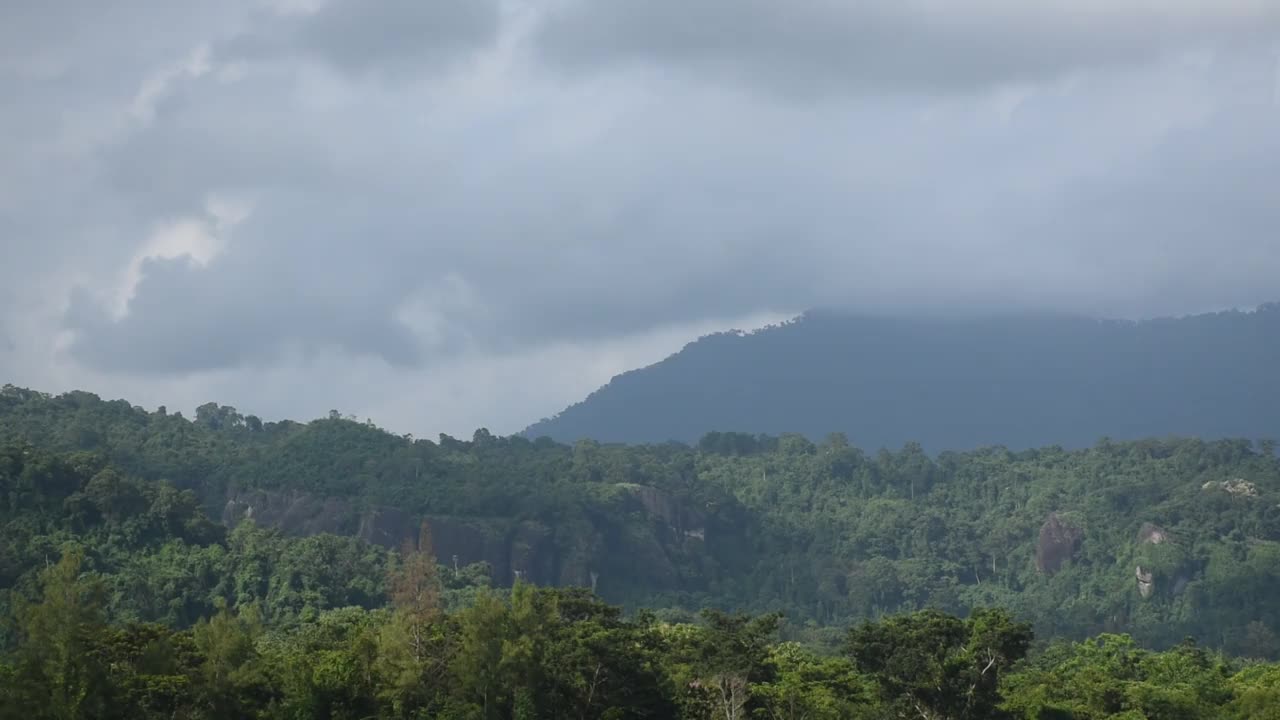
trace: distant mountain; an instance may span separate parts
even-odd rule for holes
[[[706,336],[655,365],[622,374],[581,402],[526,429],[525,436],[570,441],[587,437],[603,442],[694,442],[710,430],[768,434],[799,433],[816,440],[834,431],[843,432],[852,444],[871,450],[919,442],[930,451],[1000,445],[1018,449],[1047,445],[1087,447],[1103,437],[1121,439],[1171,435],[1206,438],[1280,436],[1280,303],[1249,310],[1132,322],[1049,315],[909,318],[811,312],[793,322],[747,334],[735,332]]]

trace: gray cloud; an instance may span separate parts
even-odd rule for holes
[[[362,71],[378,66],[432,62],[491,43],[500,28],[497,0],[434,0],[430,2],[415,0],[390,0],[374,3],[357,0],[337,0],[328,3],[302,25],[298,38],[302,46],[346,68]]]
[[[75,13],[25,18],[52,49],[48,63],[0,64],[0,91],[25,97],[15,112],[0,114],[1,285],[16,301],[0,306],[0,327],[14,342],[4,361],[14,380],[52,390],[83,387],[173,406],[215,399],[269,414],[311,416],[334,406],[418,431],[481,424],[510,431],[561,408],[616,372],[658,358],[700,332],[831,304],[873,308],[967,309],[1008,305],[1131,316],[1189,312],[1278,299],[1272,189],[1280,184],[1275,52],[1256,46],[1272,17],[1270,3],[1203,12],[1195,31],[1176,3],[1159,31],[1124,50],[1118,38],[1136,27],[1132,3],[1072,21],[1100,33],[1087,43],[1057,3],[1045,21],[986,2],[967,20],[946,12],[927,22],[880,4],[872,26],[833,5],[802,5],[783,18],[764,4],[735,4],[714,34],[690,24],[661,46],[655,30],[726,9],[703,1],[675,15],[667,4],[524,6],[343,3],[283,16],[260,2],[233,3],[199,19],[159,14],[167,31],[103,37],[80,27]],[[914,58],[875,37],[844,47],[868,27],[891,27]],[[139,2],[122,6],[139,22],[153,6]],[[378,47],[378,27],[406,29]],[[81,45],[58,43],[59,22]],[[977,89],[1023,79],[1018,89]]]
[[[436,68],[470,56],[493,43],[500,29],[499,0],[433,0],[427,3],[416,0],[327,0],[313,11],[282,14],[261,13],[249,28],[222,44],[218,52],[223,58],[256,60],[298,53],[310,55],[344,71],[364,75],[392,75],[415,74],[429,68]]]
[[[1046,216],[1028,217],[1028,232],[1045,234],[1055,246],[1071,249],[1063,267],[1075,270],[1064,274],[1055,291],[1064,297],[1087,290],[1137,308],[1143,314],[1190,313],[1209,308],[1252,306],[1269,297],[1280,297],[1280,250],[1273,229],[1280,226],[1280,205],[1267,199],[1256,189],[1280,182],[1280,136],[1271,131],[1280,115],[1273,103],[1260,94],[1253,102],[1246,102],[1199,125],[1172,132],[1166,141],[1146,154],[1142,163],[1101,182],[1078,182],[1066,188],[1058,202],[1058,218],[1071,218],[1071,223],[1056,223]]]
[[[232,367],[270,365],[290,350],[310,353],[332,347],[356,355],[376,355],[394,366],[417,362],[417,351],[406,329],[398,326],[378,296],[350,286],[334,285],[323,297],[308,293],[299,300],[285,301],[290,290],[315,290],[313,285],[294,286],[290,276],[307,272],[305,263],[273,268],[269,279],[273,287],[243,282],[254,276],[218,268],[206,271],[183,259],[147,260],[143,279],[125,317],[114,321],[82,291],[73,295],[67,316],[68,325],[80,334],[71,352],[80,360],[103,370],[142,373],[190,372]],[[241,281],[233,285],[224,283],[228,275]]]
[[[234,366],[246,357],[234,347],[269,353],[299,342],[371,353],[393,363],[431,363],[467,351],[510,352],[544,343],[619,336],[673,323],[834,303],[880,307],[1023,304],[1110,313],[1142,314],[1265,297],[1276,263],[1265,257],[1223,268],[1231,282],[1193,283],[1216,237],[1230,236],[1233,248],[1259,248],[1272,224],[1266,214],[1243,212],[1257,189],[1279,181],[1265,161],[1244,181],[1243,152],[1280,157],[1274,145],[1257,143],[1276,111],[1245,90],[1213,90],[1225,80],[1247,88],[1256,61],[1190,73],[1178,65],[1142,78],[1150,84],[1146,99],[1192,129],[1151,129],[1125,83],[1026,98],[1008,123],[991,113],[974,127],[964,123],[973,103],[941,107],[942,124],[931,126],[907,102],[800,115],[741,97],[678,88],[625,100],[623,111],[573,127],[503,125],[526,110],[522,101],[437,114],[413,141],[415,100],[400,100],[359,125],[348,113],[320,114],[296,131],[271,119],[288,115],[291,105],[257,104],[252,123],[221,123],[265,87],[220,90],[201,79],[189,105],[113,152],[106,167],[122,171],[116,186],[151,202],[174,193],[171,209],[197,208],[210,188],[257,188],[259,207],[231,236],[224,257],[202,268],[174,263],[172,279],[143,281],[125,321],[76,324],[78,358],[105,367],[179,371]],[[151,354],[177,327],[218,340],[219,353]],[[540,111],[565,120],[589,100],[575,90]],[[1192,90],[1219,106],[1208,115],[1179,103]],[[472,123],[492,123],[496,133],[468,143]],[[1238,189],[1238,199],[1214,189],[1223,181]]]
[[[1280,25],[1280,5],[1252,0],[1230,0],[1212,5],[1198,2],[1068,1],[1025,3],[994,0],[960,3],[941,0],[849,2],[815,0],[781,3],[766,0],[568,0],[552,6],[540,27],[538,43],[545,56],[563,67],[591,70],[622,64],[663,68],[678,68],[793,95],[882,91],[954,91],[1053,79],[1068,72],[1141,62],[1188,50],[1274,44]]]
[[[8,326],[8,319],[0,315],[0,354],[13,352],[17,350],[17,345]],[[11,306],[15,304],[10,293],[0,288],[0,302],[7,306]]]

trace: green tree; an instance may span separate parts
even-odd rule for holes
[[[848,660],[841,658],[820,658],[793,641],[771,647],[768,662],[773,668],[773,681],[753,684],[750,690],[760,705],[756,715],[775,720],[841,720],[872,716],[873,709],[869,685]]]
[[[274,694],[260,662],[257,641],[262,632],[260,613],[255,606],[249,605],[234,610],[220,602],[218,613],[197,623],[192,631],[195,645],[203,659],[198,674],[200,703],[209,714],[215,717],[243,717],[249,714],[251,708],[262,705]]]
[[[105,630],[105,586],[100,577],[84,571],[84,549],[66,545],[58,562],[40,572],[41,602],[32,604],[19,604],[16,615],[20,645],[12,675],[19,706],[26,717],[71,720],[102,715],[108,704],[104,670],[95,660],[92,650],[99,634]]]
[[[452,666],[454,683],[461,706],[474,708],[477,715],[485,720],[501,718],[507,710],[507,702],[509,691],[502,669],[504,646],[509,622],[507,608],[492,592],[482,591],[473,606],[460,613],[460,647]]]
[[[676,713],[669,680],[661,665],[663,644],[652,624],[652,616],[645,615],[632,622],[623,620],[618,608],[605,604],[581,588],[540,590],[554,596],[556,612],[551,636],[544,650],[543,665],[548,690],[544,704],[558,716],[577,720],[672,717]]]
[[[417,546],[407,542],[402,548],[398,563],[390,566],[387,580],[392,610],[389,622],[382,627],[377,640],[377,669],[384,680],[380,695],[383,703],[389,706],[397,717],[406,717],[413,712],[432,705],[441,691],[440,680],[446,673],[453,651],[447,632],[442,606],[440,581],[428,526],[425,522],[421,524]]]
[[[741,613],[729,614],[709,608],[701,614],[706,625],[701,635],[698,650],[702,685],[709,690],[719,717],[725,720],[739,720],[746,717],[751,710],[751,689],[753,684],[770,681],[772,669],[768,664],[769,646],[777,632],[782,615],[777,613],[756,617]]]
[[[850,630],[847,644],[848,652],[859,669],[872,677],[879,686],[882,702],[898,717],[916,717],[925,720],[988,720],[1001,717],[999,685],[1001,674],[1027,653],[1032,637],[1030,625],[1013,621],[1003,610],[978,610],[966,621],[935,610],[926,610],[862,624]]]

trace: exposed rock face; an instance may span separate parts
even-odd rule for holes
[[[1146,544],[1159,545],[1169,539],[1167,531],[1162,527],[1145,521],[1138,531],[1137,540],[1139,546]],[[1145,599],[1150,598],[1155,590],[1155,580],[1153,572],[1138,565],[1135,571],[1138,591],[1141,597]]]
[[[527,580],[540,584],[558,584],[560,580],[559,573],[559,558],[550,528],[537,522],[522,522],[510,529],[507,541],[509,571],[513,576],[517,573]]]
[[[495,585],[506,586],[519,579],[543,585],[599,586],[606,593],[618,584],[637,584],[651,589],[681,587],[692,580],[677,573],[676,566],[690,566],[690,556],[700,554],[706,534],[706,517],[655,487],[625,484],[631,504],[645,519],[643,526],[603,524],[578,530],[572,537],[556,537],[553,529],[538,522],[499,518],[421,515],[393,507],[358,508],[347,499],[318,497],[309,494],[259,490],[231,492],[221,511],[222,522],[230,528],[245,519],[298,536],[326,533],[351,536],[395,550],[407,543],[417,544],[424,520],[432,538],[433,553],[441,564],[461,566],[481,562],[489,564]],[[621,566],[627,568],[625,575],[612,571]]]
[[[319,498],[303,493],[284,493],[253,490],[230,496],[222,509],[221,518],[224,525],[232,527],[245,519],[252,519],[260,525],[279,528],[293,535],[310,535],[324,533],[347,535],[355,534],[360,524],[359,516],[349,502],[332,498]]]
[[[1258,492],[1256,486],[1252,483],[1240,478],[1230,480],[1212,481],[1204,483],[1202,487],[1203,490],[1216,490],[1223,491],[1233,496],[1242,497],[1258,497]]]
[[[1055,513],[1050,513],[1040,532],[1036,553],[1037,568],[1040,572],[1051,575],[1060,570],[1063,564],[1075,555],[1083,538],[1083,530],[1066,522]]]
[[[1150,597],[1154,591],[1154,576],[1152,572],[1145,570],[1140,564],[1136,569],[1136,577],[1138,590],[1141,597],[1145,599]]]
[[[390,548],[399,548],[407,541],[416,544],[420,528],[418,519],[398,508],[376,507],[362,513],[356,535],[364,541]]]
[[[629,491],[649,515],[662,522],[679,537],[705,539],[705,518],[703,514],[680,503],[663,491],[650,486],[634,484],[619,485]]]
[[[499,585],[510,585],[517,577],[538,584],[557,584],[560,580],[557,572],[558,558],[550,531],[543,526],[532,522],[514,523],[500,519],[464,518],[440,516],[427,516],[426,521],[431,535],[434,552],[440,563],[465,565],[480,562],[490,565],[494,582]]]
[[[1160,544],[1168,539],[1167,531],[1163,528],[1148,522],[1144,522],[1139,530],[1136,541],[1140,544],[1146,543],[1155,544]]]
[[[290,493],[271,491],[253,490],[232,494],[223,507],[221,518],[223,524],[232,528],[244,519],[251,519],[261,526],[278,528],[289,535],[304,536],[325,533],[356,536],[367,542],[398,549],[406,540],[416,543],[419,529],[418,519],[396,508],[376,507],[360,512],[349,501],[339,498],[323,498],[303,493]]]
[[[262,526],[278,528],[291,535],[304,536],[325,533],[353,536],[392,549],[398,549],[406,542],[417,544],[422,519],[426,521],[432,536],[434,553],[440,563],[465,565],[480,562],[489,563],[495,584],[506,585],[512,583],[518,571],[525,580],[541,584],[584,584],[590,581],[585,568],[571,577],[562,577],[555,547],[549,529],[532,522],[516,523],[507,519],[459,518],[440,516],[421,517],[393,507],[375,507],[359,512],[349,501],[338,498],[321,498],[307,494],[254,490],[234,493],[227,499],[221,514],[222,523],[231,527],[248,518]]]

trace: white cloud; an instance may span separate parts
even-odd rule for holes
[[[322,8],[325,3],[324,0],[263,0],[264,5],[276,14],[284,16],[294,16],[298,15],[305,16],[314,14]]]
[[[122,272],[122,278],[113,294],[112,318],[117,321],[124,318],[143,278],[146,265],[151,261],[183,259],[199,267],[205,267],[225,250],[228,233],[251,214],[252,204],[245,200],[213,194],[206,199],[207,217],[189,217],[159,224],[141,247],[130,259]]]
[[[161,102],[174,85],[188,78],[194,79],[202,77],[212,69],[210,62],[210,48],[206,43],[197,47],[181,62],[156,71],[145,80],[134,97],[130,107],[130,114],[138,122],[144,125],[150,125],[155,118],[157,104]]]

